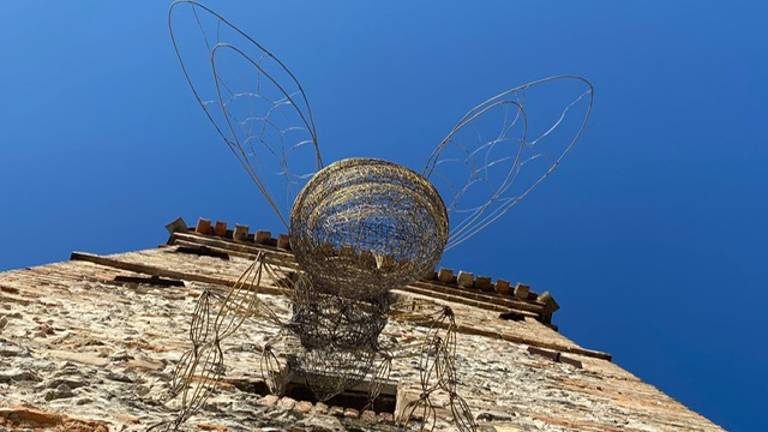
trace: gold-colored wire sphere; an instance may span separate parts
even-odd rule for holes
[[[388,290],[408,284],[431,272],[440,259],[448,238],[448,218],[443,200],[430,182],[418,173],[395,163],[375,159],[353,158],[335,162],[316,173],[296,198],[291,213],[290,233],[292,249],[299,264],[320,292],[369,301],[380,299]]]

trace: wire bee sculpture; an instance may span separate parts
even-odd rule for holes
[[[432,273],[445,251],[464,242],[508,212],[555,170],[581,136],[591,113],[593,89],[588,80],[575,76],[556,76],[530,82],[503,92],[472,108],[434,149],[420,173],[392,162],[369,158],[352,158],[325,165],[321,157],[318,136],[307,96],[293,73],[268,50],[220,15],[194,0],[174,1],[169,12],[169,32],[184,75],[205,114],[288,231],[298,270],[289,272],[261,252],[226,294],[208,289],[199,297],[190,328],[191,349],[178,362],[171,389],[182,405],[175,419],[155,426],[174,431],[199,410],[221,381],[224,362],[222,343],[248,321],[279,329],[277,338],[263,346],[260,369],[272,393],[279,394],[284,390],[287,371],[303,379],[319,401],[325,401],[369,377],[372,384],[369,405],[376,400],[396,358],[418,357],[421,395],[402,410],[401,423],[427,430],[437,423],[436,393],[442,394],[455,427],[464,432],[477,430],[467,402],[460,396],[456,354],[456,318],[450,308],[423,310],[397,300],[390,292]],[[389,318],[408,317],[427,330],[425,337],[416,343],[397,346],[380,337]],[[291,304],[290,319],[280,318],[257,294],[265,284],[285,289]]]

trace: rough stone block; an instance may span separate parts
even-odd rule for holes
[[[133,359],[127,361],[124,365],[126,369],[138,369],[148,371],[160,371],[164,369],[164,363],[159,361],[155,361],[147,359]]]
[[[452,269],[440,268],[438,272],[438,280],[442,283],[446,283],[444,284],[450,283],[453,281],[454,277],[453,271]]]
[[[344,414],[344,410],[342,407],[336,406],[331,406],[328,410],[328,415],[339,417],[343,416]]]
[[[457,278],[457,284],[462,287],[467,288],[473,288],[474,284],[474,277],[472,272],[459,271]]]
[[[170,235],[176,232],[188,232],[188,227],[183,219],[184,218],[179,217],[165,226]]]
[[[491,278],[487,276],[478,276],[475,280],[475,287],[483,291],[491,291],[493,290],[493,286],[491,282]]]
[[[226,236],[227,228],[227,223],[223,221],[216,221],[214,227],[214,235],[221,237],[225,237]]]
[[[249,225],[242,225],[236,224],[233,233],[233,239],[237,241],[246,241],[248,236],[249,229]]]
[[[270,407],[275,406],[279,399],[279,397],[275,395],[271,394],[270,394],[261,398],[256,402],[261,405]]]
[[[377,417],[375,412],[371,410],[366,410],[361,413],[360,418],[363,421],[372,424],[377,423]]]
[[[292,398],[286,396],[286,397],[281,398],[277,404],[278,407],[288,410],[292,410],[295,406],[296,404],[296,400]]]
[[[527,299],[529,292],[530,288],[527,284],[517,283],[514,289],[514,296],[519,299],[523,300]]]
[[[261,230],[256,232],[254,240],[257,243],[262,244],[266,244],[271,238],[271,232],[269,231],[261,231]]]
[[[306,401],[301,401],[296,403],[293,409],[296,411],[300,413],[304,413],[304,414],[308,413],[312,410],[313,406],[314,405],[310,402]]]
[[[277,243],[277,247],[281,249],[288,250],[290,250],[290,237],[286,234],[281,234],[278,236]]]
[[[317,402],[313,407],[311,410],[312,413],[317,414],[324,414],[328,413],[329,406],[322,402]]]
[[[59,413],[47,412],[20,406],[9,408],[0,408],[0,429],[5,430],[29,430],[36,429],[55,430],[65,432],[69,431],[98,432],[109,432],[109,424],[102,421],[75,418]]]
[[[100,367],[104,367],[109,363],[107,359],[101,357],[94,353],[61,351],[57,350],[48,351],[48,355],[63,360],[70,361]]]
[[[504,295],[508,295],[511,293],[510,282],[502,279],[497,279],[497,280],[494,286],[495,291],[499,294]]]
[[[559,304],[555,300],[553,296],[547,291],[544,292],[537,297],[537,300],[545,305],[547,312],[551,314],[559,309]]]
[[[116,414],[116,419],[121,422],[127,424],[139,424],[140,422],[140,417],[134,415],[126,414]]]
[[[13,369],[7,370],[0,372],[0,384],[6,384],[10,383],[12,384],[23,381],[29,381],[38,382],[42,380],[38,375],[33,372],[28,370],[17,369]]]
[[[199,218],[196,227],[195,232],[207,235],[212,233],[212,229],[211,222],[209,219],[201,218]]]

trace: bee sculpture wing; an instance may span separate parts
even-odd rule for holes
[[[289,69],[268,50],[216,12],[195,1],[179,0],[171,4],[168,21],[172,42],[183,72],[196,99],[213,125],[284,224],[288,226],[288,212],[295,196],[304,184],[322,165],[312,113],[303,88]]]
[[[445,202],[451,223],[447,250],[468,239],[497,220],[522,200],[551,174],[570,151],[583,133],[590,116],[593,102],[593,86],[586,79],[575,76],[553,76],[521,85],[503,92],[472,108],[456,125],[434,150],[423,173],[438,189]]]

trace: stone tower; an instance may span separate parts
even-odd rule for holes
[[[180,218],[167,226],[171,238],[158,248],[105,256],[74,252],[70,261],[0,273],[0,430],[109,431],[142,430],[173,413],[174,401],[167,402],[167,392],[176,361],[188,347],[189,318],[202,286],[227,289],[261,250],[288,268],[295,266],[288,236],[273,237],[269,231],[247,232],[249,228],[201,219],[190,229]],[[436,307],[451,306],[458,320],[458,369],[461,390],[477,420],[479,431],[719,431],[723,429],[611,362],[611,354],[584,348],[560,334],[551,319],[559,306],[550,293],[539,293],[527,285],[443,268],[432,275],[395,293]],[[418,397],[416,360],[395,361],[391,381],[384,388],[375,410],[364,410],[367,381],[325,403],[315,402],[305,388],[295,384],[281,397],[268,394],[256,367],[263,341],[271,335],[268,327],[247,324],[226,346],[224,379],[218,390],[186,425],[189,430],[213,431],[238,430],[397,430],[396,422],[407,402]],[[404,343],[425,333],[419,322],[391,318],[383,336]],[[264,299],[277,311],[287,311],[289,306],[283,291],[266,285]],[[451,430],[450,412],[437,407],[438,429]]]

